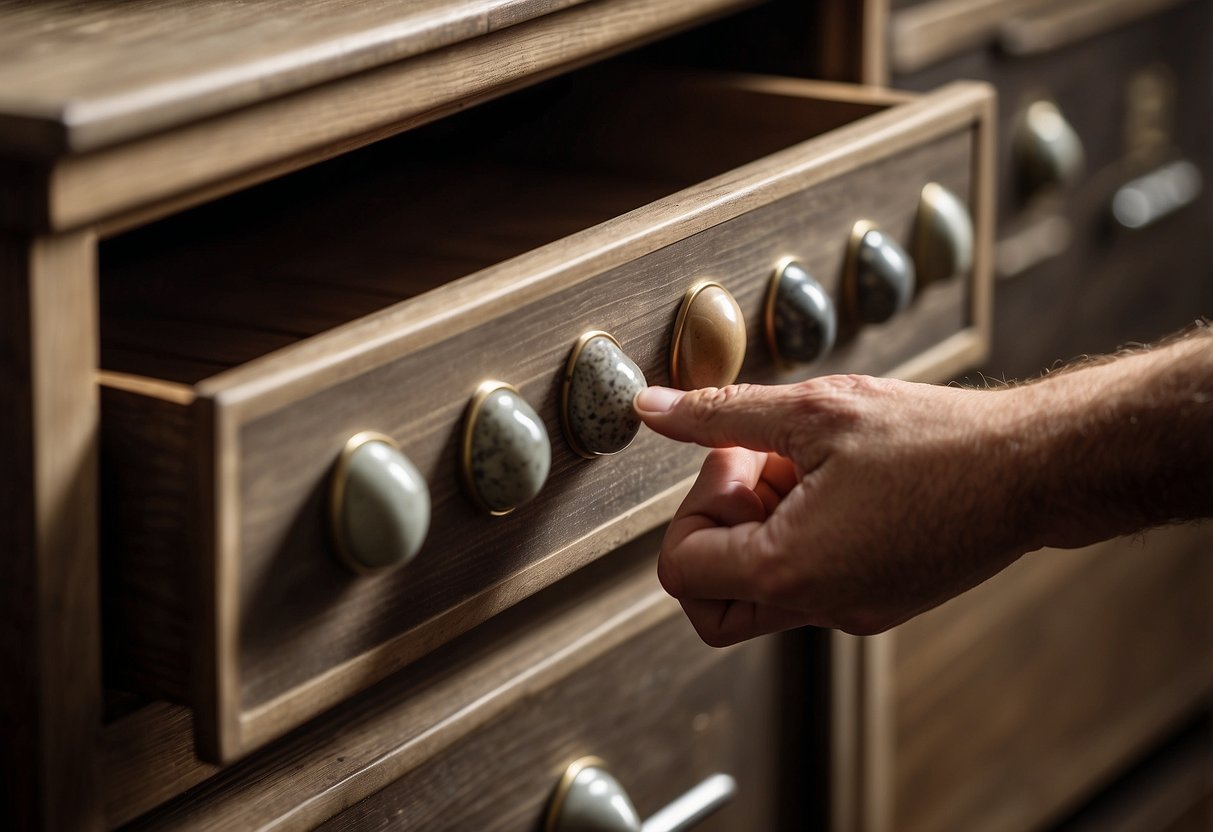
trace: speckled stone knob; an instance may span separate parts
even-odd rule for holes
[[[916,280],[915,265],[903,247],[886,233],[867,221],[861,221],[853,227],[844,279],[850,310],[859,324],[881,324],[906,308],[914,295]]]
[[[335,546],[342,560],[352,569],[361,573],[379,572],[404,565],[415,557],[423,544],[429,527],[431,506],[428,488],[423,477],[389,436],[363,431],[348,441],[334,469],[330,483],[331,511],[331,529]]]
[[[703,282],[692,287],[685,296],[677,316],[671,343],[671,381],[674,387],[686,390],[725,386],[735,381],[743,363],[746,350],[746,326],[740,307],[726,288],[716,282]]]
[[[1038,100],[1029,105],[1022,113],[1015,127],[1012,139],[1012,152],[1021,196],[1029,197],[1041,191],[1072,185],[1080,178],[1085,167],[1085,155],[1082,140],[1054,101]]]
[[[974,230],[971,216],[966,205],[958,196],[938,183],[929,183],[922,189],[915,227],[913,248],[918,287],[968,273],[972,269],[974,254]]]
[[[829,353],[833,346],[837,332],[837,317],[833,300],[822,286],[798,260],[788,260],[779,265],[772,276],[768,290],[764,313],[768,346],[778,363],[785,366],[815,362]]]
[[[641,425],[632,404],[637,393],[646,386],[646,379],[640,369],[623,351],[618,342],[609,333],[594,331],[583,334],[575,345],[568,360],[562,391],[562,422],[569,444],[581,456],[587,458],[618,453],[632,442]]]
[[[534,498],[543,486],[550,469],[551,446],[547,432],[540,417],[513,386],[497,381],[489,381],[481,384],[468,407],[463,434],[462,461],[464,482],[470,495],[479,506],[494,515],[507,514]]]

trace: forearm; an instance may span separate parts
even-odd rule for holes
[[[1059,374],[1010,392],[1016,399],[1008,426],[1026,438],[1018,443],[1028,475],[1023,496],[1026,519],[1038,545],[1075,546],[1172,522],[1213,516],[1213,335],[1204,327],[1172,343]]]

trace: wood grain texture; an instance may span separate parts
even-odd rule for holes
[[[121,380],[109,375],[101,388],[103,423],[112,420],[118,428],[102,426],[100,451],[101,491],[102,600],[104,621],[106,686],[122,690],[136,690],[178,701],[188,701],[190,642],[188,581],[166,582],[147,579],[152,575],[182,571],[192,543],[188,524],[181,521],[190,516],[189,427],[188,410],[181,401],[139,395],[119,386]],[[136,491],[147,496],[137,502],[123,498]]]
[[[397,675],[263,752],[235,766],[133,825],[135,829],[308,829],[390,785],[514,709],[524,707],[556,683],[574,676],[606,654],[663,622],[682,619],[680,609],[657,585],[653,564],[659,533],[635,541],[498,617],[490,627],[480,627],[417,663],[410,673]],[[164,787],[165,767],[153,753],[134,761],[151,790]],[[127,794],[148,809],[145,794]]]
[[[775,829],[779,812],[779,685],[775,639],[763,639],[722,652],[706,647],[681,616],[658,625],[502,715],[489,726],[319,828],[328,831],[428,829],[435,832],[475,829],[487,832],[530,832],[540,827],[556,783],[569,763],[585,755],[600,756],[627,791],[641,817],[649,816],[709,776],[724,772],[738,779],[738,795],[721,810],[694,827],[698,830]]]
[[[1112,785],[1109,790],[1058,827],[1059,832],[1141,832],[1146,829],[1161,832],[1204,832],[1213,827],[1213,732],[1206,719],[1154,751],[1125,776]]]
[[[556,438],[553,476],[540,500],[505,520],[477,516],[457,489],[454,435],[467,394],[482,377],[501,376],[518,385],[558,437],[557,389],[566,351],[582,330],[604,326],[615,333],[652,381],[664,378],[666,340],[679,297],[697,275],[723,276],[748,312],[752,350],[742,377],[757,380],[789,379],[772,373],[759,327],[761,300],[773,264],[788,251],[797,252],[834,292],[848,230],[855,218],[866,215],[906,239],[922,185],[934,178],[961,194],[970,193],[972,127],[984,98],[962,88],[951,93],[950,119],[940,119],[907,150],[890,135],[864,156],[867,167],[778,200],[770,181],[799,157],[820,158],[814,143],[694,190],[712,228],[606,271],[591,271],[565,240],[496,269],[503,290],[488,311],[466,281],[439,288],[386,313],[415,327],[430,318],[430,345],[383,330],[379,315],[325,335],[233,371],[197,388],[213,422],[201,431],[216,443],[200,493],[215,495],[215,513],[201,512],[199,540],[215,539],[218,555],[203,549],[197,560],[214,566],[215,597],[232,606],[220,615],[213,600],[197,629],[216,638],[216,650],[195,650],[210,663],[207,690],[198,700],[200,733],[217,726],[212,754],[232,757],[291,727],[666,517],[699,464],[701,452],[675,449],[649,434],[621,458],[586,465]],[[412,570],[371,580],[351,581],[326,551],[321,505],[331,453],[349,433],[370,426],[397,437],[430,482],[435,509],[430,545]],[[885,373],[972,325],[974,295],[965,283],[934,287],[896,324],[862,333],[841,347],[822,369]],[[675,197],[568,240],[595,248],[627,237],[627,226],[661,236],[668,204],[685,211],[686,199]],[[343,371],[299,372],[318,351],[324,364],[341,353],[316,341],[345,340],[360,354]],[[725,194],[756,187],[761,182],[749,211],[733,219],[717,210]],[[755,98],[814,90],[813,84],[742,82]],[[537,260],[561,263],[528,298],[524,288]],[[394,335],[394,349],[368,361],[380,332]],[[969,351],[982,340],[974,334],[954,348]],[[177,294],[187,309],[207,305]],[[170,581],[191,580],[180,571],[161,576]],[[237,251],[226,267],[239,275]],[[287,399],[279,377],[292,381]]]
[[[916,72],[962,52],[989,45],[996,37],[1000,27],[1009,20],[1048,5],[1048,0],[929,0],[893,12],[890,19],[889,46],[891,71],[896,75]]]
[[[1113,232],[1108,223],[1109,206],[1118,187],[1179,155],[1196,163],[1207,181],[1213,181],[1213,91],[1204,80],[1213,75],[1213,53],[1201,47],[1213,29],[1213,2],[1187,3],[1133,27],[1120,29],[1052,53],[1011,59],[982,49],[923,72],[897,78],[898,85],[929,90],[953,77],[984,77],[998,87],[999,248],[1016,246],[1016,231],[1041,217],[1060,217],[1072,228],[1067,251],[997,284],[998,323],[993,332],[993,358],[981,369],[992,378],[1020,378],[1035,375],[1053,364],[1085,353],[1106,352],[1129,340],[1149,342],[1213,311],[1213,284],[1206,278],[1213,267],[1213,241],[1207,233],[1213,208],[1213,193],[1209,188],[1197,202],[1162,223],[1137,234]],[[1048,94],[1057,101],[1083,139],[1088,174],[1062,198],[1042,212],[1025,205],[1017,185],[1010,138],[1024,105],[1042,95],[1041,78],[1048,78]],[[1144,70],[1159,70],[1175,80],[1173,109],[1158,120],[1161,139],[1145,152],[1133,151],[1128,140],[1128,92],[1133,75]],[[1158,292],[1158,280],[1165,280],[1166,292]]]
[[[913,73],[972,49],[995,45],[1009,55],[1026,56],[1057,50],[1097,35],[1138,21],[1181,4],[1188,0],[1081,0],[1064,4],[1049,3],[1042,0],[932,0],[895,12],[892,17],[889,51],[893,72],[905,74]]]
[[[91,150],[252,104],[494,32],[581,3],[586,0],[478,0],[453,4],[442,0],[412,0],[407,3],[353,4],[328,0],[271,3],[177,2],[170,0],[136,4],[99,4],[69,0],[32,4],[11,0],[0,5],[0,150],[49,156]]]
[[[107,219],[129,211],[140,222],[307,165],[400,132],[505,93],[750,4],[756,0],[609,0],[579,5],[464,42],[269,101],[108,148],[62,158],[52,166],[48,200],[51,216],[33,219],[47,227],[66,228]],[[127,227],[132,220],[116,220]],[[18,215],[13,221],[31,221]]]
[[[4,721],[0,776],[4,782],[0,814],[20,829],[96,829],[101,825],[94,752],[101,716],[101,684],[96,529],[98,402],[93,376],[96,364],[95,241],[87,233],[51,238],[0,237],[0,518],[0,609],[0,713]]]
[[[893,803],[890,828],[913,830],[983,827],[992,830],[1035,828],[1055,820],[1100,786],[1153,740],[1205,703],[1213,686],[1213,541],[1206,529],[1188,528],[1151,532],[1145,544],[1118,540],[1078,552],[1045,551],[1033,554],[979,588],[897,629],[891,642]]]

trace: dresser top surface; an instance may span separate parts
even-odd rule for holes
[[[52,156],[88,151],[458,43],[576,5],[588,0],[189,0],[50,0],[33,4],[25,0],[0,0],[0,150],[19,155]]]

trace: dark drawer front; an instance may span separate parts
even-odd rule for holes
[[[610,653],[591,666],[522,702],[484,729],[320,827],[330,831],[406,829],[534,832],[542,828],[547,806],[567,765],[585,755],[599,756],[626,791],[643,819],[714,774],[723,773],[736,778],[736,795],[695,830],[776,829],[781,824],[780,764],[795,765],[795,758],[781,759],[778,704],[781,693],[778,640],[766,639],[721,652],[703,646],[682,616],[673,616]]]
[[[1154,743],[1206,702],[1213,682],[1213,537],[1206,528],[1180,528],[1153,532],[1142,541],[1119,540],[1080,551],[1046,551],[1030,554],[1010,569],[967,594],[896,629],[888,637],[890,706],[886,751],[892,770],[891,830],[978,829],[1009,832],[1040,828],[1074,810]]]
[[[1059,358],[1111,349],[1127,340],[1151,340],[1213,310],[1213,244],[1207,231],[1213,211],[1213,86],[1213,52],[1207,48],[1213,33],[1213,2],[1194,0],[1124,26],[1053,50],[1018,57],[993,46],[980,48],[912,74],[893,76],[896,86],[927,89],[954,77],[990,80],[999,90],[999,237],[996,260],[996,322],[989,374],[1013,377],[1036,373]],[[1028,105],[1041,98],[1054,100],[1082,142],[1086,167],[1076,183],[1035,199],[1024,196],[1022,164],[1015,156],[1014,137]],[[1205,184],[1197,200],[1139,230],[1124,229],[1113,217],[1112,204],[1121,187],[1176,161],[1191,162]]]

